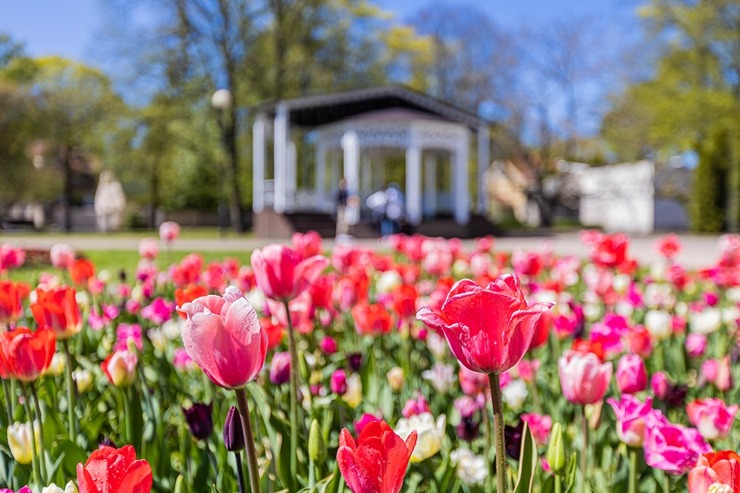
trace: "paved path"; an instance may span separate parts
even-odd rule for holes
[[[8,243],[29,248],[48,248],[55,243],[66,242],[77,250],[136,250],[141,236],[110,235],[66,235],[0,234],[0,243]],[[543,242],[549,242],[556,253],[560,255],[576,255],[582,257],[587,256],[587,251],[580,241],[577,233],[563,233],[548,235],[496,237],[495,249],[506,251],[517,249],[539,249],[543,247]],[[680,235],[683,248],[677,260],[687,268],[695,269],[710,266],[719,257],[718,236]],[[237,238],[233,237],[221,238],[215,236],[211,238],[183,238],[176,241],[173,246],[173,250],[182,251],[250,251],[276,241],[251,238]],[[631,239],[629,253],[642,263],[656,261],[659,257],[653,246],[659,235],[637,236]],[[356,243],[373,248],[386,249],[379,240],[357,240]],[[334,244],[333,240],[325,240],[325,248],[331,248]],[[466,240],[465,244],[472,247],[472,241]]]

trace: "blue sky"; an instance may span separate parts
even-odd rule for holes
[[[94,37],[99,27],[99,0],[0,0],[0,32],[9,33],[15,39],[25,43],[27,51],[33,56],[55,54],[95,64],[91,48],[96,43]],[[608,16],[629,24],[634,22],[634,10],[641,2],[637,0],[445,0],[446,3],[458,4],[463,8],[467,5],[474,5],[487,12],[495,22],[504,27],[513,27],[532,22],[539,23],[554,18],[560,19],[585,15]],[[380,6],[395,13],[402,20],[424,7],[435,2],[428,0],[375,0]]]

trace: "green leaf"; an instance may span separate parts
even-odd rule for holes
[[[537,449],[533,435],[526,422],[523,431],[519,463],[519,469],[517,482],[514,493],[529,493],[532,491],[534,478],[538,460]]]
[[[575,488],[576,481],[577,459],[577,454],[574,453],[571,458],[568,464],[567,471],[564,479],[565,485],[565,493],[571,493]]]

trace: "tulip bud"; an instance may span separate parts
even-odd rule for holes
[[[9,448],[14,459],[20,464],[31,464],[33,456],[31,422],[23,423],[17,422],[7,427],[7,435]],[[39,442],[40,430],[38,422],[36,420],[33,427],[37,450],[40,446]]]
[[[550,469],[557,474],[563,470],[566,466],[565,451],[562,436],[561,423],[555,423],[553,426],[547,451],[546,456]]]
[[[322,463],[326,458],[326,448],[318,421],[315,418],[311,423],[309,435],[308,444],[309,458],[315,463]]]
[[[212,404],[195,403],[188,409],[182,409],[185,419],[193,437],[200,440],[204,440],[208,438],[213,430],[212,409]]]
[[[245,447],[241,415],[235,406],[231,406],[228,412],[224,425],[223,434],[223,438],[225,446],[228,451],[235,452],[242,451]]]
[[[353,353],[348,355],[348,359],[351,370],[355,372],[359,371],[362,365],[362,353]]]
[[[395,367],[388,371],[387,376],[388,381],[390,386],[392,390],[398,392],[403,388],[404,382],[404,374],[403,370],[399,367]]]
[[[347,379],[345,371],[341,369],[338,369],[333,372],[331,376],[330,383],[331,390],[336,394],[341,395],[345,394],[347,391]]]

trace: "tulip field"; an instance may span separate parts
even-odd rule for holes
[[[645,266],[633,260],[627,235],[582,231],[589,258],[556,256],[550,249],[499,251],[492,236],[469,242],[397,234],[380,250],[344,244],[325,251],[317,233],[296,234],[289,245],[275,244],[252,251],[248,263],[228,258],[207,263],[195,252],[170,265],[160,251],[178,240],[178,225],[166,222],[158,239],[141,240],[139,266],[132,272],[103,271],[65,243],[53,246],[47,267],[23,277],[26,252],[10,244],[0,245],[0,493],[166,493],[301,492],[333,493],[672,492],[740,493],[740,428],[735,423],[739,400],[737,362],[740,357],[740,235],[719,237],[721,254],[696,272],[685,269],[676,261],[681,239],[668,234],[655,243],[662,260]]]

